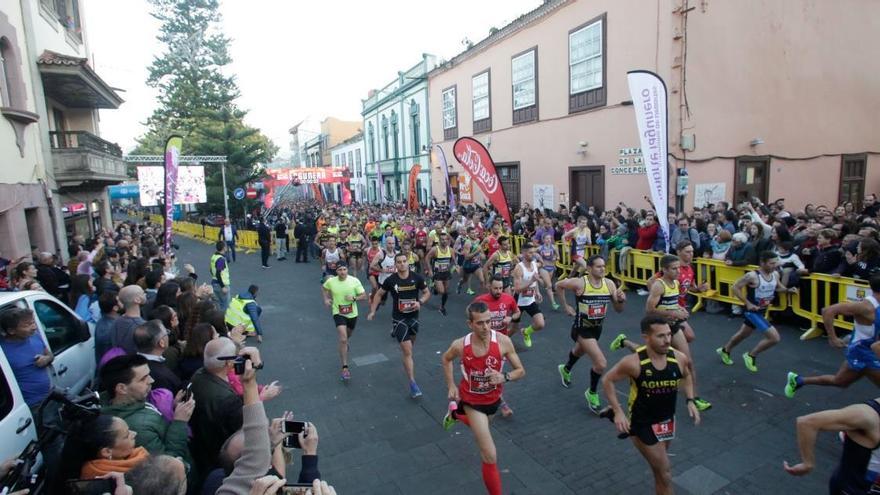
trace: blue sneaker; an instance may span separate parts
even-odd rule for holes
[[[415,399],[421,397],[422,393],[416,382],[412,381],[409,386],[410,390],[411,398]]]

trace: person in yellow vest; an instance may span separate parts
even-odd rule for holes
[[[230,284],[230,280],[229,271],[225,254],[227,247],[226,242],[218,240],[215,244],[216,251],[212,256],[210,262],[211,283],[215,296],[219,303],[220,308],[224,310],[228,307]]]
[[[250,337],[256,335],[257,341],[262,343],[263,330],[259,320],[263,309],[256,302],[257,293],[259,288],[255,285],[250,285],[246,291],[244,291],[232,298],[226,311],[225,316],[225,322],[233,327],[243,325],[245,332],[245,336]]]

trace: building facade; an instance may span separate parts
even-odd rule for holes
[[[309,160],[305,144],[308,141],[321,134],[320,122],[310,117],[308,117],[292,127],[289,131],[290,137],[291,168],[306,167]]]
[[[349,187],[353,200],[359,202],[364,202],[366,197],[366,178],[364,160],[364,138],[363,133],[359,133],[331,149],[332,163],[334,167],[341,167],[347,169],[350,178]],[[336,198],[341,198],[341,190],[336,187],[334,193]]]
[[[28,2],[4,2],[0,8],[0,57],[4,77],[0,78],[0,110],[7,124],[0,124],[0,151],[4,160],[0,170],[0,251],[4,257],[12,258],[29,253],[32,246],[67,257],[66,238],[73,234],[91,235],[101,226],[112,226],[107,186],[125,181],[126,169],[119,146],[100,139],[98,109],[116,109],[123,101],[111,87],[98,76],[88,63],[90,54],[80,2],[73,0],[35,0]]]
[[[460,195],[464,173],[451,152],[456,138],[473,135],[487,147],[497,166],[501,184],[513,209],[524,204],[550,206],[579,202],[605,209],[622,202],[641,208],[648,193],[632,101],[626,80],[628,70],[647,69],[660,75],[667,84],[671,196],[676,194],[677,175],[687,171],[687,191],[677,202],[687,211],[706,202],[739,201],[755,196],[765,201],[785,197],[790,208],[803,208],[804,203],[835,205],[848,199],[860,204],[865,193],[880,191],[880,166],[869,167],[867,163],[880,160],[876,129],[880,123],[880,100],[872,95],[880,83],[880,59],[875,54],[872,23],[880,14],[880,4],[848,0],[831,4],[750,0],[739,2],[660,0],[649,8],[638,0],[549,0],[429,73],[429,108],[432,142],[441,145],[448,159],[453,191]],[[445,178],[433,174],[434,187],[444,187]],[[484,201],[477,189],[469,193],[476,202]]]
[[[373,90],[362,103],[362,110],[366,160],[367,201],[376,202],[380,200],[378,181],[380,171],[384,185],[381,189],[386,199],[398,201],[408,197],[409,173],[416,164],[422,166],[416,185],[420,204],[429,204],[431,198],[430,139],[428,112],[428,93],[427,74],[436,67],[436,56],[423,54],[421,61],[407,70],[398,73],[398,77],[380,90]]]

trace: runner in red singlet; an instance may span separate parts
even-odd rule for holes
[[[369,300],[372,300],[372,298],[379,286],[378,279],[380,272],[373,269],[372,262],[374,258],[382,252],[382,250],[379,246],[379,239],[376,237],[371,237],[370,242],[370,247],[367,251],[366,262],[368,273],[368,278],[371,285],[371,290]]]
[[[465,337],[456,339],[444,354],[442,359],[449,400],[457,403],[457,408],[449,411],[443,420],[444,429],[450,429],[457,420],[470,426],[480,450],[482,465],[482,475],[488,494],[501,495],[501,478],[496,463],[496,450],[489,426],[489,417],[495,414],[500,406],[503,383],[520,379],[526,374],[510,339],[506,336],[490,329],[491,316],[487,304],[476,301],[467,307],[469,333]],[[463,378],[457,387],[454,382],[453,362],[460,358]],[[509,361],[513,369],[509,372],[502,372],[504,361]]]
[[[490,325],[491,330],[510,336],[510,325],[512,321],[520,317],[521,313],[516,301],[511,295],[503,291],[504,284],[503,279],[500,275],[495,275],[490,281],[490,291],[476,297],[472,302],[475,303],[480,302],[486,304],[489,310],[491,316]],[[513,410],[502,396],[501,403],[499,408],[503,417],[508,417],[513,414]]]

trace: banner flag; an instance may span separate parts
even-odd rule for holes
[[[512,227],[511,215],[506,198],[492,159],[488,151],[479,141],[470,137],[464,137],[459,139],[454,143],[453,150],[454,156],[468,173],[484,194],[507,222],[508,227]]]
[[[448,167],[444,152],[441,146],[439,144],[434,146],[432,153],[432,162],[439,165],[441,172],[445,179],[447,202],[450,212],[454,212],[456,210],[455,197],[450,182]]]
[[[319,204],[323,205],[324,203],[324,199],[323,192],[320,187],[319,184],[314,183],[310,184],[310,185],[312,189],[315,199],[318,203]]]
[[[345,206],[349,206],[352,201],[352,196],[347,184],[341,184],[342,192],[342,204]]]
[[[656,73],[643,70],[634,70],[627,73],[628,84],[635,111],[643,159],[652,199],[657,215],[657,220],[663,232],[667,252],[669,252],[668,197],[668,123],[667,92],[665,83]]]
[[[420,164],[414,164],[410,171],[409,178],[408,201],[407,209],[414,211],[419,211],[419,193],[417,183],[418,176],[421,170]]]
[[[164,194],[164,252],[169,253],[171,249],[174,202],[176,195],[176,191],[179,161],[181,155],[182,141],[182,136],[176,135],[171,135],[166,142],[164,157],[164,169],[165,173]]]

